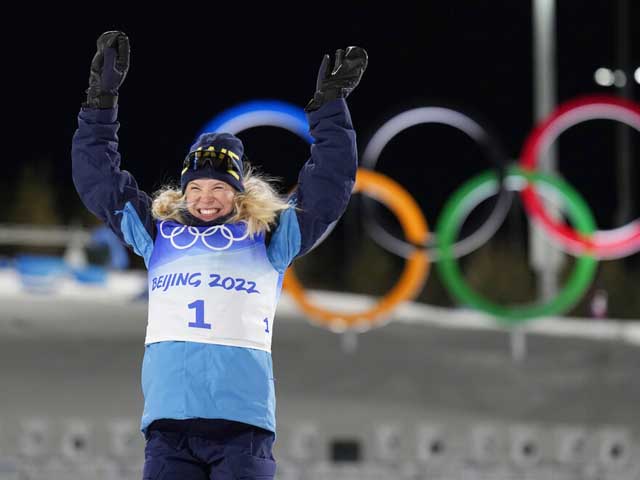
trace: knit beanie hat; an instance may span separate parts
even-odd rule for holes
[[[244,192],[243,177],[244,148],[240,139],[229,133],[203,133],[191,147],[184,161],[181,177],[181,186],[183,193],[190,181],[200,178],[210,178],[224,181],[240,192]]]

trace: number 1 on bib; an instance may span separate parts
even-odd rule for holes
[[[204,322],[204,300],[197,300],[192,303],[187,305],[189,309],[195,309],[196,318],[196,322],[189,322],[188,327],[198,328],[211,329],[212,325]]]

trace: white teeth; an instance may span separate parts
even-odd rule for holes
[[[199,211],[203,214],[208,215],[216,213],[218,211],[215,209],[202,209]]]

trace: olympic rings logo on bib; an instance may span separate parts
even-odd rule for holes
[[[248,230],[245,229],[245,233],[240,237],[235,237],[230,227],[224,224],[214,225],[202,231],[193,226],[174,226],[168,235],[164,228],[165,221],[162,221],[159,226],[159,232],[163,238],[168,239],[175,249],[182,250],[192,247],[200,239],[205,247],[213,251],[223,251],[228,249],[236,242],[244,240],[248,237]],[[217,239],[221,245],[212,245],[207,239],[212,236],[212,240]],[[188,240],[184,243],[180,243],[177,239],[186,239]]]

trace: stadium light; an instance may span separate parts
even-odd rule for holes
[[[20,453],[26,457],[31,458],[40,457],[48,453],[50,438],[50,429],[47,421],[39,418],[30,418],[22,423],[21,430],[18,441]]]
[[[309,463],[322,457],[324,453],[321,448],[321,442],[319,428],[314,424],[308,423],[294,425],[290,432],[289,445],[289,454],[292,460],[296,461]]]
[[[61,450],[64,457],[73,461],[81,461],[90,458],[91,442],[91,428],[89,424],[81,420],[70,420],[66,426],[62,439]]]
[[[137,443],[141,440],[137,424],[133,419],[117,418],[108,423],[107,428],[109,432],[109,443],[110,451],[116,458],[126,458],[130,457],[138,451],[135,447]]]
[[[623,70],[619,69],[617,69],[613,72],[614,78],[614,85],[619,88],[621,88],[625,86],[627,82],[627,78],[626,74]]]
[[[556,460],[563,465],[577,465],[586,461],[587,449],[588,437],[585,429],[577,427],[560,427],[556,433]]]
[[[542,444],[538,433],[534,428],[524,427],[516,427],[512,428],[511,436],[510,449],[511,458],[515,464],[524,467],[530,467],[540,462],[541,458],[541,452]]]
[[[425,463],[430,463],[443,462],[449,453],[449,445],[445,434],[439,426],[421,425],[418,429],[416,442],[417,450],[417,456],[419,461]]]
[[[384,461],[396,461],[400,456],[402,441],[402,430],[400,426],[396,424],[382,424],[375,427],[374,442],[375,440],[375,451],[377,459]]]
[[[601,67],[596,70],[594,74],[594,79],[597,84],[601,86],[608,87],[613,85],[615,81],[615,77],[613,72],[607,68]]]
[[[600,438],[599,459],[601,464],[608,470],[613,470],[623,468],[629,464],[631,457],[632,443],[630,433],[623,429],[604,429],[600,434]]]

